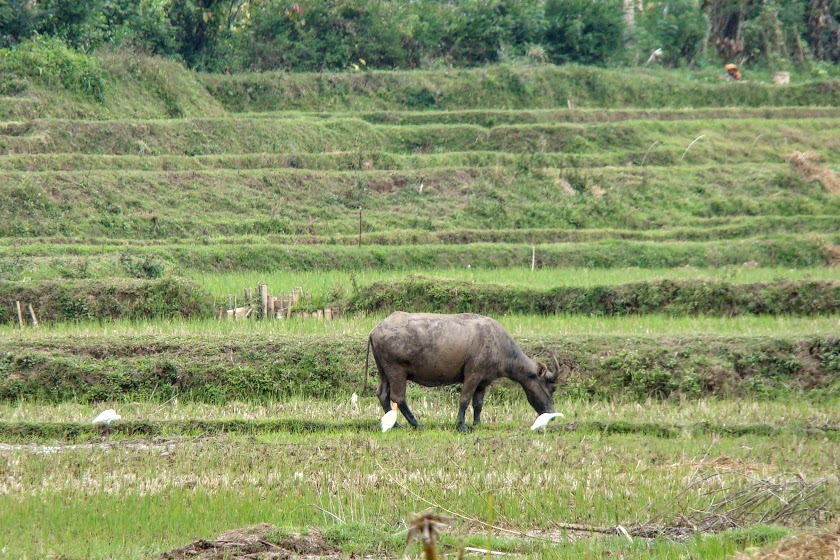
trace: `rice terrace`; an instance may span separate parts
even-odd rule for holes
[[[745,65],[741,81],[723,77],[722,63],[667,64],[647,52],[637,64],[557,64],[534,48],[479,63],[375,64],[374,59],[301,67],[260,50],[241,68],[211,68],[207,60],[127,48],[86,51],[67,37],[0,43],[0,557],[12,559],[435,558],[664,559],[839,558],[840,543],[840,70],[825,61],[790,68],[789,83],[777,83],[771,64]],[[377,397],[377,363],[364,364],[370,331],[394,312],[486,315],[499,323],[531,362],[521,361],[522,380],[500,379],[487,388],[480,424],[457,425],[462,381],[486,388],[465,369],[446,372],[460,383],[424,388],[409,368],[406,400],[422,426],[379,427],[390,400]],[[319,25],[312,3],[288,3],[276,13],[305,40],[304,14]],[[541,429],[529,430],[539,411],[563,413]],[[413,341],[417,351],[443,348],[435,337]],[[249,28],[230,25],[231,38]]]

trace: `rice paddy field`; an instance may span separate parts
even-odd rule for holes
[[[488,550],[522,558],[730,559],[754,557],[802,535],[834,535],[840,509],[840,125],[835,82],[797,79],[790,86],[723,82],[701,73],[516,66],[430,74],[425,72],[211,76],[194,74],[168,62],[159,79],[175,74],[184,92],[161,100],[102,59],[115,84],[99,102],[35,85],[0,100],[0,557],[16,559],[420,558],[421,545],[405,543],[423,513],[445,517],[438,548],[449,557],[489,557]],[[370,389],[376,370],[364,371],[367,335],[393,310],[486,313],[499,321],[527,353],[548,364],[556,351],[562,380],[553,399],[560,417],[542,431],[528,430],[536,416],[518,385],[502,381],[489,389],[481,423],[465,435],[456,431],[458,388],[409,388],[408,401],[423,427],[380,431],[381,406]],[[301,316],[261,319],[255,289],[262,282],[277,296],[301,289],[294,312],[341,309],[333,321]],[[254,308],[247,320],[219,320],[228,304]],[[107,427],[90,421],[108,407],[123,417]],[[41,324],[33,329],[28,303]]]

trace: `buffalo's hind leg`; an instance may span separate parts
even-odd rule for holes
[[[390,398],[397,403],[400,411],[412,427],[417,428],[421,426],[408,406],[406,400],[406,395],[407,375],[402,372],[397,372],[394,376],[390,378]]]
[[[473,416],[474,420],[473,425],[476,426],[480,424],[480,418],[482,410],[484,397],[485,397],[485,392],[488,384],[482,383],[476,388],[472,398]]]
[[[387,378],[382,377],[379,383],[376,394],[380,401],[382,407],[385,412],[391,411],[390,400],[390,387]]]

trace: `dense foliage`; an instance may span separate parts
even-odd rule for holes
[[[777,68],[793,64],[840,61],[840,0],[659,0],[648,2],[629,0],[308,0],[94,0],[88,2],[0,0],[0,47],[14,45],[36,36],[55,37],[82,51],[120,46],[181,59],[192,67],[213,71],[265,70],[318,71],[326,69],[415,68],[441,65],[472,66],[520,58],[541,62],[574,62],[586,64],[645,63],[653,50],[663,50],[657,62],[670,66],[691,65],[701,62],[746,61]]]

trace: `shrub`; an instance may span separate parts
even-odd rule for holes
[[[625,25],[623,18],[622,3],[618,0],[548,0],[545,9],[547,26],[545,41],[549,56],[553,62],[559,63],[574,62],[582,64],[603,64],[618,59],[623,48]]]
[[[324,0],[302,3],[300,10],[292,9],[284,2],[271,0],[255,5],[249,32],[250,36],[245,42],[247,64],[252,68],[264,70],[281,68],[299,70],[345,69],[356,63],[360,68],[369,64],[378,67],[415,66],[419,58],[413,51],[420,46],[412,39],[416,18],[408,17],[408,8],[393,3],[352,0],[340,3]]]
[[[104,100],[106,88],[105,75],[97,60],[93,57],[70,49],[61,40],[47,37],[37,37],[10,48],[0,50],[0,75],[5,74],[28,78],[45,83],[50,86],[56,86],[91,97],[98,101]]]

